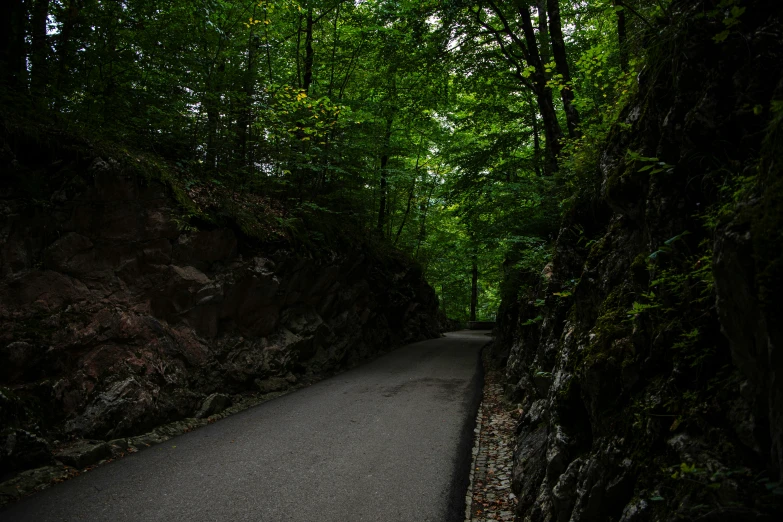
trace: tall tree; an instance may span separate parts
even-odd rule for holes
[[[8,88],[15,91],[20,91],[24,88],[26,68],[25,63],[25,24],[26,12],[23,0],[9,0],[2,2],[0,9],[0,80]]]
[[[574,94],[572,89],[570,69],[561,25],[561,21],[559,0],[546,0],[549,23],[549,33],[551,37],[552,49],[557,71],[561,76],[563,86],[560,90],[562,100],[566,116],[567,125],[569,136],[572,138],[578,137],[579,133],[578,127],[579,123],[579,115],[577,110],[574,106]]]
[[[495,23],[486,16],[485,9],[478,5],[474,10],[475,18],[479,25],[493,36],[503,57],[513,69],[515,75],[522,85],[534,93],[542,120],[546,138],[546,171],[551,174],[558,169],[557,156],[562,148],[562,132],[556,113],[552,97],[552,91],[549,85],[545,65],[540,56],[537,38],[534,29],[529,5],[521,0],[514,0],[515,15],[519,16],[518,31],[512,24],[511,19],[495,0],[486,0],[489,10],[497,21]]]
[[[49,13],[50,0],[34,0],[30,23],[31,25],[30,76],[31,74],[30,85],[31,92],[40,102],[45,94],[48,77],[48,72],[49,44],[47,32],[47,24]]]
[[[478,267],[477,256],[475,253],[471,255],[471,287],[470,308],[469,321],[476,321],[476,315],[478,303],[478,274],[479,276]]]

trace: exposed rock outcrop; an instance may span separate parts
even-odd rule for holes
[[[519,498],[518,519],[538,521],[655,520],[779,520],[783,495],[783,387],[782,284],[783,154],[783,16],[780,2],[742,1],[741,18],[725,39],[716,36],[726,28],[716,2],[687,0],[674,4],[673,22],[655,37],[655,54],[639,77],[639,94],[631,101],[601,154],[594,193],[582,195],[566,217],[557,241],[550,274],[515,274],[523,299],[507,298],[501,308],[494,360],[505,362],[510,394],[522,404],[523,413],[518,423],[513,486]]]
[[[382,252],[366,243],[299,251],[288,241],[261,243],[229,227],[182,231],[178,225],[181,211],[166,184],[148,179],[110,159],[97,157],[84,145],[57,148],[58,136],[36,136],[6,129],[1,154],[3,177],[0,193],[0,464],[4,474],[53,462],[51,443],[76,437],[107,440],[131,436],[172,420],[215,415],[231,405],[231,395],[248,392],[273,393],[304,379],[333,372],[401,344],[438,336],[437,299],[416,266],[396,252]]]

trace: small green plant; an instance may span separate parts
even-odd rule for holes
[[[539,323],[543,320],[543,316],[539,315],[534,318],[528,320],[522,323],[521,322],[522,326],[527,326]]]
[[[712,41],[719,43],[725,41],[731,33],[733,29],[741,23],[740,18],[745,12],[747,8],[739,6],[737,0],[722,0],[719,4],[717,8],[707,14],[712,17],[722,17],[722,23],[725,29],[714,36]]]
[[[673,173],[675,166],[659,160],[657,157],[646,157],[629,149],[627,152],[627,158],[632,161],[646,163],[635,172],[639,173],[648,172],[652,175],[663,172],[669,173]]]
[[[657,309],[661,307],[657,304],[645,303],[641,303],[636,301],[632,304],[632,308],[627,313],[628,317],[632,319],[650,310]],[[651,293],[654,299],[655,294]]]
[[[783,482],[778,481],[774,482],[766,478],[758,480],[758,483],[764,485],[766,489],[771,495],[778,496],[783,496]]]
[[[678,470],[674,471],[674,473],[670,476],[674,479],[683,478],[694,475],[704,475],[707,471],[697,468],[695,464],[681,463]]]
[[[173,216],[172,220],[180,232],[196,232],[198,229],[189,222],[196,215],[190,214],[184,214],[179,216]]]
[[[666,254],[671,252],[673,248],[673,244],[678,241],[683,239],[686,236],[692,234],[687,230],[665,241],[663,245],[654,252],[650,254],[649,259],[656,259],[659,255]]]

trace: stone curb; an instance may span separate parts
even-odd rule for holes
[[[474,446],[472,450],[472,457],[469,478],[469,482],[466,497],[465,522],[471,522],[472,518],[472,509],[476,470],[479,470],[477,463],[481,445],[482,420],[484,405],[483,399],[479,406],[476,421],[476,428],[474,429],[475,437]],[[483,473],[487,472],[484,468]]]
[[[187,418],[159,426],[149,432],[137,436],[106,441],[89,440],[79,439],[54,452],[55,465],[45,466],[20,472],[12,478],[0,483],[0,507],[42,490],[80,475],[98,467],[199,428],[224,418],[313,384],[321,379],[307,382],[301,382],[281,391],[258,395],[235,396],[233,405],[221,412],[202,419],[196,418]]]
[[[181,435],[245,410],[341,374],[361,365],[366,364],[402,346],[397,344],[389,349],[379,351],[371,356],[341,368],[308,374],[293,384],[289,379],[287,388],[269,393],[239,394],[232,396],[233,404],[222,411],[205,418],[187,418],[159,426],[149,432],[137,436],[106,441],[100,441],[79,439],[54,452],[55,465],[46,466],[25,470],[0,484],[0,507],[80,475],[97,467]],[[69,465],[57,458],[60,452],[87,442],[90,447],[82,454],[73,455],[70,461],[85,466],[80,469]],[[111,451],[111,457],[103,458],[104,452],[96,451],[95,446],[107,445]],[[87,453],[94,455],[101,455],[101,460],[92,460]]]

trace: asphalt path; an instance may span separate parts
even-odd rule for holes
[[[174,521],[436,522],[463,521],[472,436],[481,390],[480,349],[489,339],[486,332],[461,331],[437,339],[408,345],[356,368],[101,467],[0,510],[1,522],[92,521]]]

